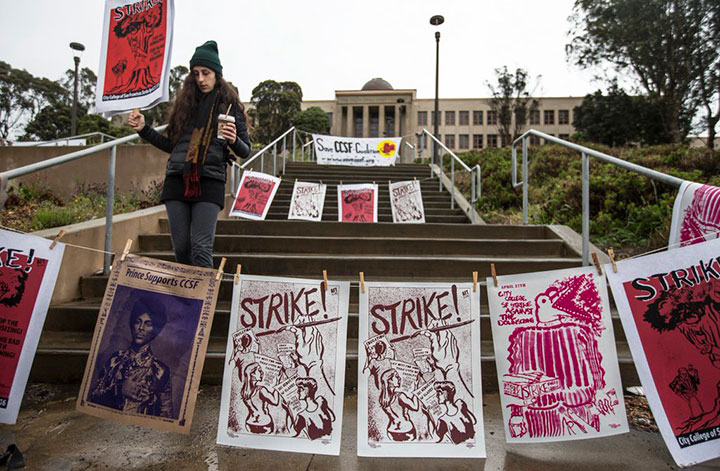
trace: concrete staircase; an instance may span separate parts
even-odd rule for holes
[[[490,263],[495,263],[498,274],[512,274],[573,267],[581,265],[580,255],[552,228],[545,226],[472,225],[462,211],[449,209],[449,193],[438,191],[437,180],[422,181],[423,197],[428,224],[392,224],[391,219],[387,180],[427,179],[428,167],[420,165],[400,165],[393,168],[369,168],[325,167],[312,164],[289,163],[286,174],[266,221],[222,220],[218,222],[214,256],[216,267],[222,257],[228,257],[229,272],[240,262],[245,274],[321,278],[323,269],[327,270],[330,279],[351,281],[348,335],[346,389],[355,388],[357,379],[358,295],[358,273],[363,270],[367,281],[472,281],[472,271],[478,271],[481,282],[481,355],[484,389],[489,392],[498,389],[484,279],[490,274]],[[100,303],[107,281],[106,276],[85,276],[81,281],[83,300],[50,308],[31,376],[32,380],[49,382],[78,382],[82,377]],[[335,185],[340,182],[382,182],[379,202],[380,222],[375,224],[337,223],[337,199]],[[222,379],[232,288],[231,281],[222,282],[202,380],[209,383],[220,383]],[[329,185],[322,223],[286,221],[294,178],[305,181],[321,180]],[[168,260],[174,260],[166,219],[161,224],[161,233],[141,235],[139,251],[141,255]],[[624,384],[639,384],[619,320],[613,313],[618,353]]]

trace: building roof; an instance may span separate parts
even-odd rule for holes
[[[364,84],[361,90],[364,91],[387,90],[394,90],[390,83],[381,78],[374,78]]]

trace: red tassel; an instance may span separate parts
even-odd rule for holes
[[[184,197],[189,198],[197,197],[201,196],[201,190],[199,174],[199,166],[196,164],[192,164],[190,171],[184,177],[184,182],[185,190]]]

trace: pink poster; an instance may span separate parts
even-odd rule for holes
[[[619,262],[617,274],[610,271],[608,276],[638,372],[657,424],[674,459],[682,467],[720,456],[720,261],[720,240],[713,240],[665,252]]]
[[[280,184],[281,179],[261,172],[245,171],[242,176],[229,216],[232,216],[255,220],[264,220],[268,212],[278,188]]]
[[[720,233],[720,188],[712,186],[689,182],[684,182],[680,188],[674,205],[669,242],[670,248],[698,243],[717,238]]]
[[[498,277],[498,287],[490,277],[487,284],[494,348],[507,442],[546,442],[599,437],[623,433],[628,431],[605,277],[599,275],[594,267],[581,268]]]
[[[353,184],[349,185],[338,185],[337,189],[338,193],[338,221],[343,222],[377,222],[378,192],[378,185],[374,184]]]

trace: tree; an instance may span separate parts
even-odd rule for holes
[[[148,110],[143,111],[147,123],[153,126],[159,126],[168,122],[171,106],[177,92],[179,90],[189,71],[187,67],[181,65],[173,67],[170,71],[169,82],[169,102],[164,102]]]
[[[700,74],[696,89],[696,97],[697,103],[704,113],[702,123],[708,134],[707,146],[714,150],[717,124],[720,120],[720,55],[717,51],[720,51],[720,3],[714,3],[709,13],[709,26],[702,31],[704,38],[704,49],[701,54],[696,55],[696,65],[700,71]]]
[[[700,64],[704,59],[714,63],[718,54],[718,47],[709,47],[705,42],[712,23],[712,16],[717,10],[717,0],[576,0],[572,20],[571,41],[566,47],[569,58],[582,68],[612,64],[618,73],[631,74],[651,97],[655,97],[662,112],[663,125],[673,142],[679,142],[688,134],[694,109],[693,97],[697,96],[696,88],[701,75]]]
[[[85,67],[78,72],[78,110],[81,106],[86,110],[90,110],[94,107],[95,101],[95,96],[97,81],[97,77],[92,69]],[[74,69],[69,69],[65,73],[65,75],[59,82],[65,91],[64,98],[65,103],[72,107],[74,87]]]
[[[302,92],[301,88],[296,82],[277,82],[273,80],[265,80],[252,90],[251,104],[255,107],[248,112],[255,127],[254,140],[262,144],[268,144],[283,132],[291,127],[293,118],[301,110]]]
[[[321,134],[329,134],[331,125],[327,112],[326,112],[319,107],[313,106],[296,114],[293,120],[293,125],[298,129],[312,133]]]
[[[520,68],[516,69],[515,73],[508,72],[507,65],[495,70],[497,78],[497,86],[487,83],[491,93],[490,106],[492,110],[496,112],[498,119],[498,131],[503,146],[510,145],[523,131],[526,126],[530,113],[538,109],[538,101],[532,98],[531,93],[527,90],[528,84],[528,72]]]

